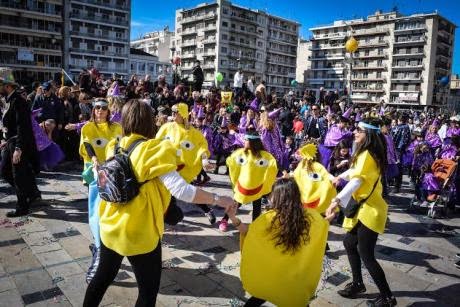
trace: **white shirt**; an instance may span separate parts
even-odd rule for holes
[[[247,83],[247,86],[250,92],[253,93],[254,93],[254,85],[251,79],[249,79]]]
[[[234,88],[242,88],[243,84],[243,74],[239,72],[236,72],[234,76],[234,85],[233,83]]]

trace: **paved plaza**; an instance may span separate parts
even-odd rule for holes
[[[0,306],[10,307],[21,306],[81,306],[86,288],[85,273],[91,260],[91,254],[88,246],[91,242],[87,213],[87,188],[82,185],[78,167],[65,165],[55,172],[42,173],[37,181],[45,199],[27,218],[5,219],[5,213],[13,208],[15,199],[11,189],[1,182],[0,190]],[[460,270],[454,266],[455,254],[460,252],[460,214],[455,215],[450,219],[427,219],[423,210],[412,212],[406,211],[411,195],[407,185],[402,192],[391,197],[389,220],[385,234],[378,241],[377,256],[384,269],[399,306],[460,306]],[[188,204],[181,204],[186,214],[185,220],[175,227],[167,227],[163,240],[163,265],[162,280],[157,302],[157,306],[240,306],[248,296],[242,288],[239,278],[239,234],[230,225],[228,233],[220,233],[216,225],[211,227],[199,208]],[[318,287],[317,296],[310,306],[365,306],[365,300],[376,295],[377,290],[366,271],[364,277],[368,292],[357,300],[345,300],[335,293],[352,279],[342,242],[344,231],[339,227],[331,225],[329,237],[330,251],[324,259],[323,275]],[[137,287],[130,264],[125,260],[115,281],[106,294],[101,306],[133,306],[137,296]],[[222,194],[230,194],[230,185],[227,175],[212,175],[212,180],[205,189]],[[239,210],[243,221],[250,222],[250,207]],[[223,214],[223,210],[217,210],[218,220]]]

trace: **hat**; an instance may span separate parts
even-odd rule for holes
[[[49,91],[51,89],[52,85],[50,82],[45,82],[42,84],[42,88],[46,91]]]
[[[187,104],[183,103],[179,103],[172,106],[172,110],[173,112],[177,112],[183,119],[188,119],[188,108]]]
[[[4,67],[0,67],[0,84],[12,84],[17,86],[18,84],[15,80],[13,74],[13,70],[10,68]]]
[[[458,115],[450,117],[450,120],[453,121],[460,122],[460,115]]]
[[[349,118],[351,114],[353,107],[351,106],[341,115],[345,118]]]
[[[100,99],[95,99],[92,104],[94,105],[92,106],[108,106],[108,102],[106,100],[102,99],[98,98]]]
[[[228,125],[226,117],[224,116],[222,119],[222,121],[220,127],[223,128],[227,128],[227,124]]]
[[[203,107],[198,107],[197,117],[198,119],[202,119],[205,118],[204,110]]]
[[[310,160],[314,160],[317,154],[317,146],[314,144],[310,143],[310,144],[305,145],[297,150],[300,156],[304,159]]]
[[[111,95],[109,95],[113,97],[117,97],[121,96],[119,88],[118,83],[116,83],[113,88],[112,91]]]

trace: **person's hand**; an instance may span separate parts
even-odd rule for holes
[[[329,218],[333,219],[334,218],[336,213],[336,209],[339,205],[339,202],[335,199],[331,202],[330,206],[327,209],[325,213],[326,215],[326,219],[330,220],[329,219]]]
[[[22,153],[22,150],[18,149],[15,149],[14,154],[13,152],[12,163],[14,164],[18,164],[20,161]]]
[[[96,169],[99,167],[99,163],[97,157],[95,156],[94,155],[91,159],[93,164],[93,168]]]
[[[283,170],[281,178],[284,179],[289,179],[290,177],[289,173],[285,170]]]
[[[337,176],[338,177],[334,177],[332,180],[332,183],[334,187],[337,187],[340,183],[341,178]]]
[[[226,212],[231,219],[235,219],[236,218],[236,214],[238,209],[238,204],[234,202],[227,208]]]
[[[65,130],[72,131],[72,130],[76,130],[76,124],[72,124],[70,123],[65,126]]]
[[[333,212],[330,214],[326,213],[325,219],[329,221],[330,222],[335,219],[336,214],[337,213]]]
[[[226,210],[228,210],[229,207],[234,204],[234,202],[233,198],[226,196],[222,196],[218,198],[220,199],[216,205],[225,209]]]

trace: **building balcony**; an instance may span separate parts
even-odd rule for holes
[[[366,88],[357,88],[353,87],[352,90],[354,93],[359,92],[364,92],[375,93],[384,92],[386,91],[382,88],[378,89]]]
[[[70,47],[69,50],[72,53],[79,53],[86,54],[97,55],[107,57],[117,57],[125,59],[128,58],[129,54],[119,53],[111,51],[95,50],[86,48],[84,49]]]
[[[284,43],[285,44],[294,45],[292,46],[297,46],[297,41],[288,40],[279,38],[272,36],[268,36],[268,40],[270,41],[270,40]]]
[[[34,42],[30,44],[27,43],[23,40],[0,40],[0,47],[2,48],[13,49],[22,48],[33,49],[33,52],[44,53],[60,54],[62,53],[61,46],[59,43],[54,44],[40,43],[36,43]]]
[[[20,61],[15,58],[2,58],[2,65],[18,67],[19,68],[31,68],[43,70],[48,70],[59,71],[62,67],[62,63],[54,62],[44,63],[46,62],[34,61],[29,62],[27,61]]]
[[[289,28],[289,29],[285,27],[280,26],[273,24],[269,24],[268,27],[273,29],[282,31],[293,35],[297,35],[297,31],[295,30],[293,30]]]
[[[325,45],[313,47],[313,46],[308,48],[308,49],[313,51],[314,50],[320,50],[337,49],[343,49],[344,47],[344,45],[343,44],[340,44],[336,45]]]
[[[88,38],[93,39],[93,38],[97,39],[101,39],[118,42],[127,40],[127,37],[124,36],[118,37],[114,34],[94,33],[90,33],[86,31],[70,31],[71,36],[76,36]]]
[[[361,48],[368,48],[379,47],[388,46],[388,41],[386,40],[382,40],[384,41],[367,42],[360,42],[359,45],[358,49]]]
[[[196,46],[196,41],[184,41],[181,46],[184,47],[192,46]]]
[[[123,4],[118,3],[115,1],[116,2],[112,2],[108,5],[100,0],[72,0],[72,1],[81,3],[82,4],[89,4],[98,6],[105,9],[110,8],[112,8],[124,11],[125,13],[127,9],[128,11],[127,1],[123,1]]]
[[[343,40],[341,39],[346,39],[347,37],[345,33],[332,33],[328,34],[314,35],[314,40],[325,39],[332,39],[330,38],[336,39]]]
[[[330,55],[332,56],[327,56],[317,57],[309,56],[308,59],[312,61],[332,60],[344,60],[344,55],[340,55],[334,56]]]
[[[424,57],[425,55],[425,53],[423,52],[419,53],[393,53],[393,57],[405,57],[403,58],[410,57],[410,58],[417,57]]]
[[[376,66],[369,66],[359,65],[355,65],[351,68],[354,70],[385,70],[387,69],[386,65]]]
[[[391,78],[391,82],[394,83],[400,82],[407,83],[418,83],[423,82],[423,77],[398,77],[394,76]]]
[[[338,66],[324,67],[312,67],[311,70],[314,71],[319,70],[317,71],[326,70],[342,70],[344,69],[344,65],[336,65]]]
[[[426,26],[424,25],[420,25],[415,27],[407,28],[399,28],[399,30],[397,24],[396,27],[394,31],[395,35],[403,34],[407,34],[417,32],[426,32],[427,30]]]
[[[25,1],[0,0],[0,7],[2,7],[2,10],[18,11],[22,13],[31,14],[40,14],[40,15],[44,14],[48,17],[52,17],[60,20],[62,17],[61,10],[55,10],[54,7],[40,7],[31,3],[29,4]],[[61,6],[62,8],[62,3]]]
[[[216,43],[216,39],[214,38],[208,38],[202,41],[204,45],[205,44],[214,44]]]
[[[354,56],[352,57],[359,59],[365,59],[376,58],[380,58],[384,59],[388,58],[388,55],[383,53],[381,54],[374,53],[376,54],[360,55],[354,54]]]
[[[339,77],[337,76],[333,77],[330,76],[326,77],[316,77],[310,78],[308,79],[310,83],[313,81],[341,81],[345,79],[344,77]]]
[[[423,64],[415,65],[394,65],[396,64],[392,65],[392,69],[395,70],[402,70],[407,71],[420,70],[424,69],[424,65]]]
[[[352,77],[352,81],[369,81],[373,82],[376,81],[380,81],[384,83],[386,82],[386,77],[366,77],[368,78],[360,77]]]
[[[62,29],[50,26],[46,27],[46,26],[31,25],[24,20],[17,19],[15,22],[7,23],[9,22],[0,18],[0,26],[3,32],[12,33],[26,33],[31,36],[54,36],[56,39],[61,38],[61,30]]]
[[[214,63],[210,64],[205,64],[201,66],[203,69],[214,69],[215,67]]]
[[[391,89],[390,92],[393,93],[419,93],[421,90],[420,89],[416,90],[418,89],[414,90],[405,90]]]
[[[255,25],[258,25],[257,17],[255,15],[253,16],[249,16],[244,13],[239,14],[233,13],[232,12],[230,19],[234,19],[242,21],[247,23],[251,23]]]
[[[398,40],[394,40],[393,43],[395,45],[411,45],[424,44],[426,40],[425,37],[419,37],[421,38],[414,39],[408,40],[410,39]]]
[[[205,26],[204,31],[213,31],[217,30],[217,26],[215,25],[210,25],[206,27]]]
[[[114,16],[110,16],[107,18],[100,16],[86,14],[81,12],[77,13],[72,12],[71,14],[70,12],[70,18],[73,19],[78,19],[84,21],[84,22],[103,23],[114,26],[114,25],[120,27],[129,28],[129,23],[127,19],[123,19],[117,18]]]
[[[375,28],[371,29],[361,30],[356,30],[353,32],[353,36],[355,37],[364,36],[376,35],[385,34],[389,34],[389,29],[387,28],[379,29],[381,28]]]
[[[213,13],[210,13],[202,15],[196,15],[183,18],[182,19],[180,22],[181,24],[192,23],[197,21],[201,21],[207,19],[212,19],[217,17],[217,13],[211,12]]]
[[[183,59],[189,59],[194,58],[197,56],[193,53],[183,53],[181,57]]]

